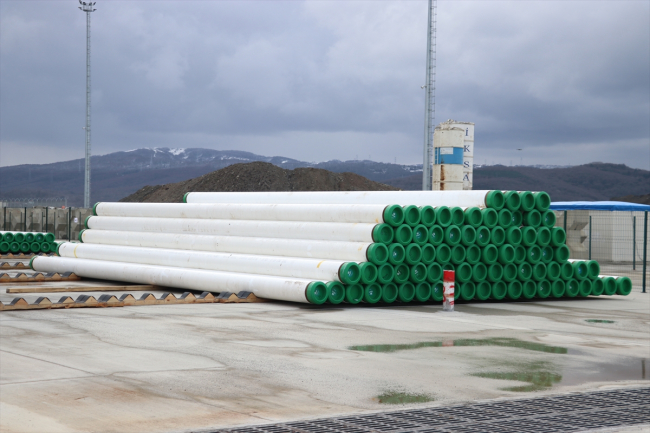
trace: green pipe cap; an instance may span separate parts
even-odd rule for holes
[[[516,264],[520,264],[526,261],[526,248],[521,245],[517,245],[513,248],[515,248],[515,257],[513,262]]]
[[[502,280],[503,278],[503,268],[504,267],[499,264],[495,263],[496,264],[489,265],[488,268],[488,272],[487,279],[492,282],[496,282]]]
[[[545,192],[537,192],[533,193],[535,200],[535,208],[540,212],[544,212],[549,210],[551,202],[550,196]]]
[[[97,211],[97,206],[102,202],[98,202],[94,204],[92,210],[92,215],[97,216],[98,216]]]
[[[381,285],[374,283],[373,284],[369,284],[364,287],[364,291],[363,300],[365,303],[369,303],[373,304],[378,302],[381,298]]]
[[[561,278],[564,280],[568,280],[573,278],[573,268],[570,262],[565,262],[561,264],[560,263],[561,273]]]
[[[398,296],[398,286],[393,283],[389,283],[382,285],[382,301],[388,303],[394,303]]]
[[[541,259],[541,249],[538,245],[534,245],[529,247],[526,249],[526,259],[529,263],[534,264],[538,263]]]
[[[382,284],[386,284],[392,282],[394,278],[394,269],[392,265],[386,263],[378,267],[378,272],[377,281]]]
[[[451,224],[458,226],[460,226],[464,224],[465,216],[463,209],[459,207],[452,207],[451,209],[450,207],[451,217]]]
[[[33,256],[30,260],[28,265],[30,269],[35,270],[33,266],[33,263],[34,259],[38,256]]]
[[[52,233],[45,233],[45,240],[50,243],[55,241],[55,235]]]
[[[554,261],[552,261],[546,265],[547,267],[547,278],[550,280],[554,281],[560,279],[562,275],[561,265]]]
[[[431,300],[437,302],[441,302],[443,299],[444,286],[442,281],[438,281],[434,283],[432,283],[432,289]]]
[[[93,215],[86,217],[86,219],[84,221],[84,227],[87,229],[91,228],[89,226],[89,220],[92,216]]]
[[[587,279],[583,279],[585,280],[580,280],[578,284],[579,286],[579,296],[584,297],[591,296],[592,286],[591,280]]]
[[[488,265],[494,264],[498,258],[498,251],[497,247],[492,244],[490,244],[482,249],[481,258],[482,262]]]
[[[543,212],[541,216],[542,218],[542,225],[548,228],[553,228],[556,222],[556,216],[555,212],[551,210],[546,210],[548,211]]]
[[[325,303],[328,298],[328,290],[326,285],[322,282],[318,281],[313,282],[309,283],[306,289],[306,298],[310,303],[319,305]]]
[[[455,225],[450,225],[445,229],[445,233],[444,238],[445,243],[451,246],[458,245],[461,240],[461,231],[459,227]]]
[[[551,238],[551,231],[546,227],[541,227],[537,229],[537,237],[536,242],[540,247],[544,247],[550,244]]]
[[[469,225],[475,228],[480,226],[483,221],[483,215],[481,212],[480,208],[476,207],[470,207],[464,210],[464,224]]]
[[[517,270],[517,278],[522,281],[526,281],[532,278],[533,270],[532,266],[529,263],[525,262],[518,265]]]
[[[488,271],[487,266],[484,264],[480,262],[472,266],[472,279],[477,282],[481,282],[486,280]]]
[[[469,301],[469,300],[473,299],[476,295],[476,285],[472,282],[471,281],[463,283],[460,289],[460,295],[461,299]]]
[[[359,284],[352,285],[346,286],[345,302],[352,304],[357,304],[361,302],[363,298],[364,292],[364,288]]]
[[[507,286],[507,296],[511,299],[515,300],[520,298],[522,296],[523,292],[523,287],[521,283],[521,282],[515,280],[510,282],[509,282]]]
[[[426,302],[430,299],[431,295],[432,289],[430,284],[426,282],[421,282],[415,286],[415,299],[420,302]]]
[[[573,279],[570,279],[565,282],[565,295],[568,297],[575,297],[578,295],[579,291],[579,284],[577,280]]]
[[[398,299],[402,302],[411,302],[415,296],[415,287],[412,283],[408,282],[403,282],[405,283],[400,284],[398,288]]]
[[[554,258],[556,262],[562,263],[566,262],[569,259],[570,251],[567,245],[561,245],[561,246],[554,249]]]
[[[469,246],[475,244],[477,236],[476,230],[473,226],[469,225],[464,225],[461,229],[461,243],[465,246]]]
[[[418,207],[414,205],[409,205],[404,207],[403,206],[404,214],[404,223],[412,227],[413,227],[420,223],[421,218],[420,211]]]
[[[498,213],[495,209],[487,208],[481,210],[482,215],[483,219],[482,224],[486,227],[490,229],[494,227],[498,224]]]
[[[372,237],[374,241],[385,244],[389,244],[393,241],[394,235],[394,231],[392,227],[387,224],[383,223],[375,225],[372,231]]]
[[[396,227],[400,225],[404,222],[404,211],[402,207],[398,205],[389,205],[384,209],[383,216],[383,221],[391,226]]]
[[[536,281],[541,281],[545,279],[546,279],[547,271],[546,265],[542,263],[537,263],[532,266],[533,271],[532,278]]]
[[[466,248],[466,260],[469,264],[473,265],[479,262],[481,257],[481,251],[479,247],[475,245],[471,245]]]
[[[510,227],[512,223],[513,219],[512,212],[509,210],[504,208],[498,212],[498,225],[504,228],[504,229]]]
[[[427,228],[432,226],[436,220],[436,214],[434,208],[428,205],[420,207],[420,213],[421,219],[420,223],[426,226]]]
[[[550,296],[551,292],[551,286],[549,282],[545,280],[537,282],[537,296],[541,298],[546,298]]]
[[[435,246],[437,246],[441,244],[444,240],[444,231],[442,227],[438,225],[433,225],[428,231],[428,242]]]
[[[600,266],[598,262],[594,260],[589,260],[585,263],[587,264],[588,272],[588,278],[592,279],[592,280],[597,278],[600,274]]]
[[[385,244],[381,243],[374,243],[369,246],[366,252],[366,256],[368,260],[376,265],[381,265],[387,262],[389,257],[389,249]]]
[[[602,279],[598,278],[592,280],[592,295],[595,296],[599,296],[603,294],[604,288],[604,284]]]
[[[616,280],[616,294],[623,296],[626,296],[630,294],[632,289],[632,283],[630,278],[626,277],[618,277]]]
[[[446,227],[450,225],[452,220],[451,210],[446,206],[440,206],[435,208],[436,220],[437,224],[442,227]]]
[[[78,238],[79,242],[83,243],[83,237],[82,239],[83,233],[88,229],[82,229],[79,233]]]
[[[492,290],[492,287],[490,283],[486,281],[483,281],[476,284],[476,297],[480,300],[486,300],[490,298]]]
[[[358,283],[361,277],[362,273],[361,266],[356,263],[352,262],[346,262],[341,265],[338,273],[340,281],[345,284],[354,284]],[[376,274],[376,269],[373,264],[365,261],[362,265],[367,267],[369,265],[374,268]]]
[[[588,268],[585,262],[583,261],[576,261],[571,263],[571,264],[573,268],[573,278],[580,280],[586,279],[588,276]]]
[[[507,287],[506,283],[502,281],[498,281],[493,283],[492,286],[491,296],[493,299],[500,300],[504,299],[507,293]]]
[[[40,247],[40,243],[36,242],[32,242],[31,244],[30,242],[30,252],[35,253],[39,253],[41,248]]]
[[[451,262],[455,264],[459,264],[465,262],[466,258],[466,251],[464,247],[460,245],[455,245],[451,250]]]
[[[550,246],[545,246],[541,251],[541,260],[544,264],[548,264],[547,265],[553,261],[553,254],[554,252],[552,247]]]
[[[413,232],[410,226],[406,224],[403,224],[396,228],[395,229],[395,241],[403,245],[409,244],[412,240],[413,236]]]
[[[187,198],[190,193],[191,192],[186,192],[183,196],[183,203],[187,203]]]
[[[416,284],[423,282],[427,279],[428,270],[421,262],[410,267],[409,278],[410,281]]]
[[[490,240],[490,230],[485,226],[480,226],[477,230],[476,244],[481,247],[484,247],[489,244]]]
[[[398,265],[402,263],[405,259],[405,248],[400,244],[391,244],[388,248],[388,262],[394,265]]]
[[[514,211],[516,212],[512,212],[512,222],[511,226],[518,227],[522,226],[523,222],[523,213],[520,211]]]
[[[470,281],[472,278],[472,267],[468,263],[464,262],[457,265],[455,271],[455,276],[456,280],[464,283]]]
[[[429,265],[435,261],[436,254],[436,250],[435,249],[432,245],[427,243],[421,247],[422,249],[422,256],[421,260],[425,265]],[[480,250],[479,253],[480,255]]]
[[[602,278],[604,285],[604,294],[609,296],[614,295],[617,291],[616,279],[612,277],[605,277],[603,278]]]
[[[560,298],[564,296],[566,291],[566,286],[564,281],[562,280],[556,280],[551,282],[551,293],[554,298]]]
[[[413,237],[412,241],[421,246],[427,243],[429,230],[425,225],[419,224],[413,228]]]
[[[498,190],[489,191],[486,195],[485,202],[487,208],[492,208],[498,211],[502,209],[505,205],[505,198],[503,192]]]
[[[521,198],[519,194],[515,191],[508,191],[504,193],[505,207],[512,212],[518,211],[521,206]]]
[[[443,276],[443,270],[441,265],[437,263],[433,263],[427,267],[427,281],[428,281],[433,284],[440,280],[442,280]]]
[[[345,295],[346,291],[344,286],[340,282],[331,281],[326,283],[326,285],[328,292],[328,302],[332,304],[340,304],[345,299]]]
[[[436,251],[436,261],[439,263],[444,264],[448,263],[451,259],[451,248],[446,244],[443,244],[439,245]]]
[[[535,198],[531,191],[523,191],[521,192],[519,192],[519,193],[521,200],[521,210],[525,212],[528,212],[535,208]]]
[[[504,244],[498,248],[498,261],[502,264],[509,264],[514,262],[515,254],[515,250],[513,246],[509,244]]]
[[[566,233],[563,228],[557,227],[553,227],[551,230],[551,244],[552,246],[557,247],[565,244],[566,240]]]
[[[537,292],[537,286],[534,281],[530,280],[527,280],[522,282],[523,289],[522,293],[523,297],[527,299],[531,299],[535,297]]]
[[[405,262],[411,265],[413,265],[420,262],[422,258],[422,250],[419,245],[413,243],[408,245],[405,249]]]
[[[504,244],[506,240],[506,235],[505,231],[501,226],[497,226],[492,229],[490,233],[490,237],[491,243],[498,247]]]
[[[394,268],[395,274],[394,281],[399,284],[403,283],[409,280],[410,272],[409,267],[404,264],[399,264],[401,265],[396,265]]]
[[[524,214],[524,225],[536,228],[540,226],[541,224],[541,216],[540,212],[535,209],[533,210],[528,212]]]

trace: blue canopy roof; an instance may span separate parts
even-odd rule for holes
[[[584,201],[575,201],[571,202],[552,202],[550,208],[552,210],[562,211],[563,210],[591,210],[614,211],[650,211],[650,205],[639,204],[626,202],[612,201],[598,201],[594,202]]]

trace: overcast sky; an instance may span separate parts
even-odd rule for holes
[[[403,163],[422,163],[427,15],[427,1],[98,1],[92,16],[92,139],[94,155],[143,147],[203,147],[224,150],[245,150],[268,156],[279,155],[309,161],[361,159]],[[615,1],[438,1],[437,122],[451,118],[476,123],[475,163],[532,164],[580,164],[595,161],[619,163],[650,170],[650,1]],[[78,10],[76,1],[0,1],[0,166],[83,158],[85,102],[85,14]]]

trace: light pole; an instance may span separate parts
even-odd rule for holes
[[[91,75],[90,58],[91,50],[90,27],[90,13],[95,11],[94,6],[97,2],[83,2],[79,0],[80,5],[79,9],[86,13],[87,36],[86,59],[86,126],[84,127],[85,133],[85,168],[84,191],[84,208],[90,208],[90,172],[91,136]]]
[[[433,152],[433,138],[435,126],[435,100],[436,60],[436,10],[437,0],[428,0],[428,21],[426,75],[425,85],[421,86],[426,90],[425,101],[425,128],[423,164],[423,190],[432,190],[432,183],[431,163]]]

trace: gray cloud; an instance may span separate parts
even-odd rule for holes
[[[99,0],[93,19],[93,153],[98,154],[141,147],[199,147],[246,150],[267,155],[282,155],[312,161],[361,157],[382,161],[420,163],[423,134],[423,91],[426,37],[426,2],[291,2],[135,2]],[[476,161],[505,163],[520,158],[514,149],[523,147],[524,163],[576,164],[599,160],[650,169],[650,2],[491,2],[439,2],[437,120],[453,119],[476,122]],[[0,10],[0,165],[62,160],[82,157],[85,93],[85,17],[72,1],[1,1]]]

